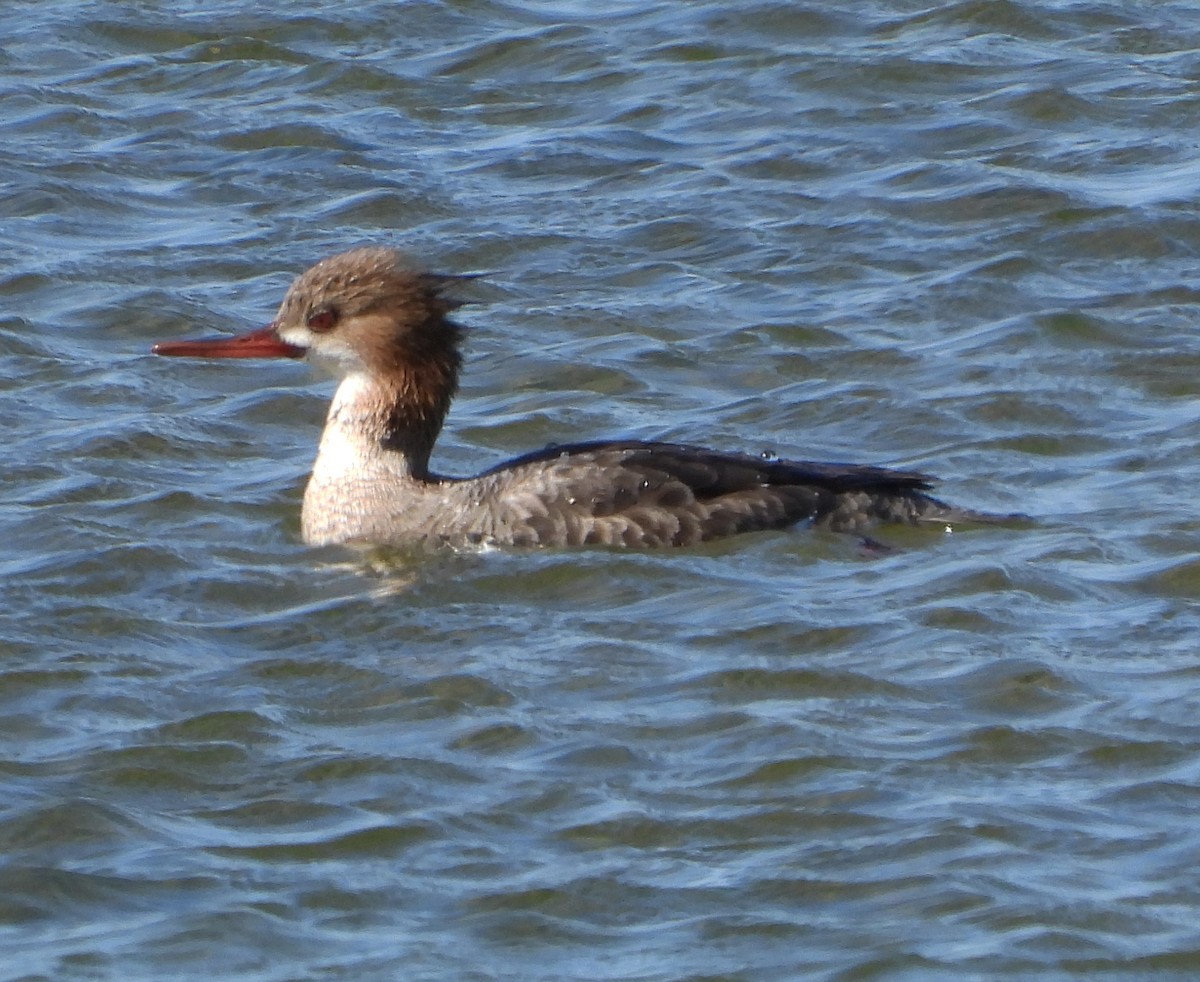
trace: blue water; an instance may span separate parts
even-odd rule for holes
[[[0,979],[660,980],[1194,978],[1200,971],[1195,805],[1200,799],[1198,436],[1197,12],[1194,5],[1042,2],[874,3],[368,3],[9,3],[0,48],[0,476]],[[291,278],[323,255],[364,243],[399,245],[440,271],[474,274],[466,372],[436,463],[461,474],[553,441],[629,436],[927,470],[954,503],[1035,516],[1028,528],[879,532],[895,551],[868,555],[850,540],[796,530],[654,555],[585,551],[362,559],[300,544],[298,503],[332,383],[297,364],[167,361],[147,354],[155,340],[244,330],[268,322]]]

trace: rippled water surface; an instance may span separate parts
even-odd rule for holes
[[[0,49],[0,415],[0,944],[3,979],[704,980],[1181,977],[1200,975],[1200,615],[1198,400],[1200,14],[1194,4],[992,0],[946,3],[636,2],[38,3],[8,3]],[[868,556],[851,541],[798,530],[672,553],[554,552],[396,557],[377,565],[299,543],[298,500],[332,384],[297,363],[167,361],[147,355],[154,340],[246,329],[267,322],[292,276],[322,255],[365,242],[399,244],[442,271],[488,273],[470,289],[468,370],[437,459],[463,473],[552,441],[631,436],[926,469],[955,503],[1036,516],[1028,528],[879,533],[896,551]]]

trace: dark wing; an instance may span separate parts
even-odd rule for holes
[[[921,493],[930,487],[929,478],[919,473],[848,464],[789,461],[738,453],[724,453],[687,445],[637,442],[595,442],[546,447],[490,470],[481,479],[496,503],[493,538],[515,544],[604,544],[634,546],[683,545],[746,531],[781,528],[800,522],[855,532],[879,519],[912,521],[926,516],[916,512],[941,504]]]

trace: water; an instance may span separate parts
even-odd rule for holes
[[[1200,968],[1196,873],[1200,784],[1197,344],[1196,8],[1189,4],[1011,2],[798,4],[706,3],[8,4],[0,74],[0,361],[0,475],[0,944],[3,979],[701,980],[1195,977]],[[622,435],[929,470],[955,503],[1037,516],[1031,528],[880,533],[897,551],[877,557],[836,536],[774,533],[667,555],[587,552],[442,556],[369,565],[298,543],[298,499],[331,385],[297,364],[176,362],[147,356],[154,340],[250,328],[268,320],[291,277],[322,255],[365,242],[399,244],[445,272],[476,272],[467,373],[437,460],[462,473],[549,442]]]

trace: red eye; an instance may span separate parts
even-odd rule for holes
[[[313,312],[308,316],[307,325],[310,330],[317,333],[322,333],[331,330],[335,325],[337,321],[337,313],[333,309],[327,308],[322,308]]]

